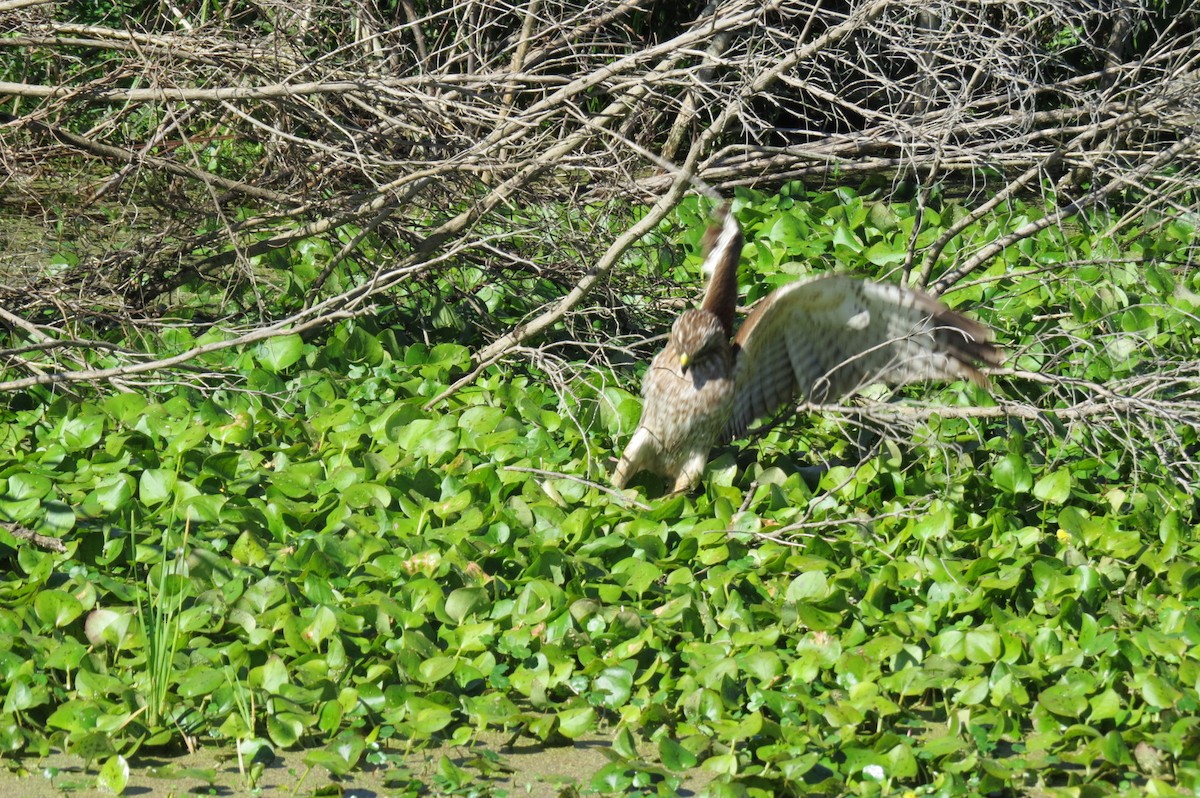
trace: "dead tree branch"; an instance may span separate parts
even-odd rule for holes
[[[943,292],[983,266],[1006,246],[1095,205],[1129,202],[1125,226],[1197,211],[1200,157],[1193,132],[1200,117],[1200,56],[1192,3],[1168,20],[1159,8],[1036,0],[1018,5],[956,0],[829,2],[822,0],[714,0],[692,17],[662,21],[645,0],[580,0],[376,5],[226,3],[221,14],[203,20],[182,4],[130,24],[84,21],[70,4],[0,0],[0,51],[12,65],[0,83],[0,215],[10,208],[35,231],[0,255],[0,318],[10,338],[1,388],[111,379],[187,361],[100,347],[105,325],[151,332],[179,317],[247,335],[306,329],[375,307],[393,309],[412,341],[439,336],[430,319],[441,318],[479,353],[471,377],[533,338],[591,336],[598,316],[614,336],[644,337],[669,286],[647,283],[630,270],[673,205],[690,190],[727,197],[739,187],[773,188],[797,179],[815,185],[877,180],[915,185],[919,198],[944,185],[972,199],[977,216],[1015,197],[1045,192],[1060,208],[1006,239],[954,247],[961,225],[920,253],[914,228],[906,263],[913,281]],[[67,269],[50,263],[50,241],[79,252]],[[496,290],[515,298],[501,313],[485,297]]]

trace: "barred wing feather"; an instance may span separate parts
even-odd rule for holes
[[[979,384],[987,384],[976,364],[998,365],[1002,357],[992,343],[990,329],[952,310],[923,292],[833,274],[805,280],[777,289],[756,306],[733,339],[736,361],[733,411],[724,431],[727,439],[742,435],[754,420],[769,416],[799,398],[816,403],[834,401],[869,383],[882,382],[895,385],[930,379],[969,379]]]

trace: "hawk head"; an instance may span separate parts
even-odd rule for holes
[[[685,312],[677,319],[672,328],[669,344],[677,354],[679,366],[685,372],[712,356],[721,356],[729,351],[729,341],[727,332],[721,320],[711,312],[701,309],[693,309]]]

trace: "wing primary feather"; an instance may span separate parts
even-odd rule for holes
[[[776,290],[756,306],[734,339],[736,387],[733,411],[725,431],[727,437],[738,437],[757,419],[776,413],[782,406],[799,398],[816,403],[832,402],[874,381],[898,384],[929,379],[966,379],[986,387],[987,379],[980,366],[998,366],[1003,359],[988,327],[946,307],[941,302],[919,291],[832,274],[798,282]]]

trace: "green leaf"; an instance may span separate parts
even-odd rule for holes
[[[566,737],[570,739],[576,739],[593,731],[596,724],[596,710],[590,706],[580,706],[559,711],[557,715],[559,722],[559,731]]]
[[[57,629],[68,625],[81,615],[83,611],[83,605],[74,595],[58,590],[41,590],[34,599],[35,612],[39,620]]]
[[[255,349],[255,357],[264,369],[272,373],[279,373],[298,361],[304,353],[304,342],[299,334],[290,334],[269,338],[258,343]]]
[[[1157,709],[1168,709],[1174,707],[1183,694],[1177,689],[1165,680],[1153,674],[1143,672],[1133,675],[1133,686],[1141,692],[1143,698],[1148,705]]]
[[[1040,500],[1049,504],[1061,505],[1070,497],[1071,481],[1070,472],[1066,469],[1058,469],[1041,477],[1033,487],[1033,495]]]
[[[615,709],[625,704],[629,699],[633,682],[633,676],[627,669],[618,667],[605,668],[594,680],[593,687],[597,695],[597,700],[600,705],[610,709]]]
[[[480,609],[488,606],[488,592],[481,588],[458,588],[451,592],[445,603],[445,612],[450,619],[457,624],[461,623]]]
[[[794,602],[818,602],[826,598],[830,592],[825,574],[820,571],[810,571],[800,575],[789,584],[786,594],[786,600]]]
[[[409,714],[407,722],[413,732],[423,737],[427,737],[437,733],[447,726],[453,719],[453,714],[450,708],[442,704],[413,696],[406,700],[405,707]]]
[[[252,686],[259,686],[269,693],[278,694],[288,682],[288,675],[286,666],[280,656],[272,654],[262,666],[252,669],[249,674],[249,681]]]
[[[348,731],[340,734],[323,748],[308,752],[305,756],[305,763],[311,766],[323,766],[336,776],[343,776],[351,772],[358,764],[366,748],[366,743],[362,736],[357,733]]]
[[[69,452],[88,450],[95,445],[102,439],[104,428],[104,420],[102,416],[96,415],[81,415],[74,418],[66,419],[61,423],[59,441]]]
[[[224,672],[215,668],[204,666],[197,666],[180,675],[175,691],[183,698],[195,698],[209,695],[225,684],[227,680]]]
[[[32,499],[40,499],[52,491],[53,484],[50,479],[39,474],[18,473],[8,477],[8,496],[15,500]]]
[[[237,562],[252,566],[261,566],[269,561],[269,556],[266,550],[250,531],[246,529],[235,541],[230,553]]]
[[[992,663],[999,658],[1002,650],[1001,639],[995,629],[989,626],[968,630],[965,635],[965,651],[968,661],[976,663]]]
[[[274,743],[282,748],[287,748],[296,744],[300,739],[304,731],[304,723],[302,718],[292,713],[272,713],[267,716],[267,728],[269,737]]]
[[[1038,698],[1038,703],[1054,714],[1065,717],[1075,718],[1081,716],[1089,707],[1085,696],[1081,695],[1075,687],[1062,684],[1055,684],[1042,691]]]
[[[130,771],[128,763],[123,756],[116,755],[108,758],[100,770],[96,780],[97,788],[105,792],[120,795],[124,792],[128,784]]]
[[[659,741],[658,748],[659,756],[664,766],[673,771],[681,771],[693,769],[699,763],[696,755],[669,737],[662,737]]]
[[[360,327],[355,327],[346,343],[344,351],[345,356],[349,362],[372,365],[376,365],[382,362],[384,351],[378,340]]]
[[[105,645],[123,647],[128,639],[133,618],[130,612],[107,609],[95,609],[89,614],[85,622],[85,634],[89,642],[93,645]]]
[[[806,229],[795,216],[788,214],[780,214],[765,236],[770,240],[788,246],[792,246],[806,237]]]
[[[865,256],[868,261],[878,266],[884,267],[902,263],[906,260],[907,256],[906,248],[898,242],[881,242],[873,244],[865,250]]]
[[[76,737],[72,735],[72,742],[69,748],[70,752],[90,763],[104,757],[110,757],[115,753],[109,734],[92,730]],[[93,715],[92,719],[93,724],[97,718]],[[76,731],[80,727],[76,726],[71,730]],[[119,764],[115,767],[119,769]]]
[[[107,476],[99,480],[94,491],[86,498],[85,503],[94,504],[100,512],[109,513],[114,513],[125,508],[135,494],[137,483],[129,474],[118,473]]]
[[[994,465],[992,473],[992,480],[995,485],[1005,491],[1012,494],[1029,493],[1033,482],[1031,472],[1025,458],[1015,453],[1009,453]]]
[[[844,247],[850,250],[854,253],[860,253],[863,249],[863,244],[856,234],[851,230],[845,226],[839,225],[834,229],[833,236],[833,243],[837,246]]]
[[[454,657],[440,656],[423,660],[418,668],[418,679],[427,684],[435,684],[453,673],[457,662]]]
[[[335,614],[329,607],[319,606],[313,612],[311,621],[304,627],[302,634],[305,640],[315,647],[329,638],[337,629],[337,619]]]
[[[138,495],[141,502],[150,505],[162,503],[170,498],[177,480],[177,474],[173,469],[145,469],[140,476],[138,483]]]

